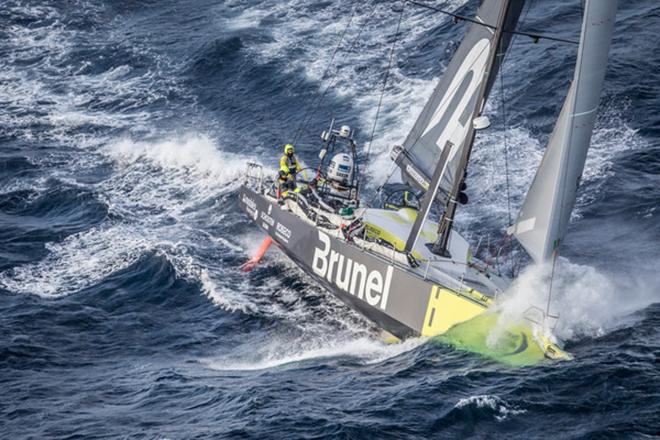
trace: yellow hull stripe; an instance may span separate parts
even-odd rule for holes
[[[475,303],[449,290],[441,288],[438,286],[433,286],[431,291],[422,329],[422,335],[431,337],[445,332],[454,325],[469,320],[485,311],[487,307]]]

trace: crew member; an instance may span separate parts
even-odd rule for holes
[[[420,208],[419,200],[413,193],[406,190],[405,189],[403,196],[403,207],[411,208],[417,210],[421,209]]]
[[[280,169],[278,175],[279,188],[278,189],[278,199],[280,199],[284,191],[296,189],[296,175],[301,169],[300,165],[294,154],[294,146],[290,144],[286,144],[284,147],[284,154],[280,161]]]

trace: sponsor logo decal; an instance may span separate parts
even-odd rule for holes
[[[253,211],[257,210],[257,207],[256,202],[249,197],[244,192],[242,199],[242,201],[246,206],[249,210]]]
[[[393,267],[389,264],[385,274],[378,270],[371,270],[365,265],[351,259],[331,249],[331,241],[329,236],[318,230],[322,248],[315,247],[312,265],[313,272],[324,278],[341,290],[357,297],[374,307],[379,306],[382,310],[386,309],[393,272]]]
[[[280,238],[286,243],[288,243],[288,242],[291,237],[291,230],[285,226],[283,224],[278,222],[276,228],[276,235]]]
[[[269,227],[274,226],[275,222],[276,221],[265,212],[261,212],[260,216],[263,221],[263,225],[265,229],[269,229]]]
[[[429,182],[428,182],[418,173],[416,169],[409,164],[407,165],[406,166],[406,172],[425,189],[428,189],[429,185]]]
[[[244,193],[243,194],[241,200],[241,201],[245,206],[247,213],[252,216],[254,221],[256,221],[258,217],[258,212],[256,202],[251,198]]]
[[[463,115],[469,107],[471,115],[472,113],[471,100],[475,97],[482,82],[483,74],[487,69],[487,64],[491,49],[489,39],[483,38],[475,43],[471,50],[465,57],[461,65],[455,74],[445,94],[422,135],[422,139],[427,139],[434,142],[441,151],[449,140],[454,146],[447,159],[448,163],[453,160],[468,132],[469,126],[472,122],[467,120]]]

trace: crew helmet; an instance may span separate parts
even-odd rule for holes
[[[354,163],[352,157],[345,153],[337,153],[332,159],[327,170],[327,179],[344,184],[348,184],[351,182],[353,175]]]
[[[339,131],[339,135],[344,138],[348,138],[350,136],[351,130],[349,126],[347,125],[342,125]]]
[[[286,144],[284,147],[284,153],[287,154],[290,152],[293,153],[295,152],[294,146],[291,144]]]

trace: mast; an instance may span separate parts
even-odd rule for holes
[[[510,0],[505,0],[498,19],[493,40],[496,49],[491,51],[484,76],[482,81],[477,103],[474,107],[467,134],[457,170],[447,201],[445,211],[442,216],[438,230],[438,238],[432,248],[432,252],[438,255],[449,257],[448,246],[459,196],[466,175],[466,171],[474,141],[476,132],[475,123],[484,107],[487,97],[487,92],[497,73],[498,57],[504,57],[505,52],[501,50],[500,42],[507,16]],[[503,60],[499,60],[500,66]]]

